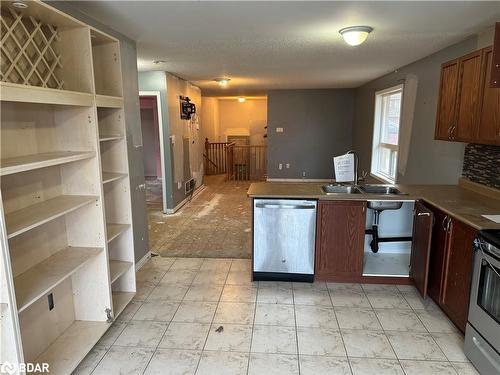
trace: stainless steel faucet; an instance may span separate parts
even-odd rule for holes
[[[358,186],[358,177],[359,161],[359,157],[356,151],[352,150],[350,150],[345,154],[353,154],[354,156],[355,161],[354,170],[354,186]]]

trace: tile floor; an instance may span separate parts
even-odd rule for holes
[[[251,203],[246,194],[251,182],[247,181],[225,181],[225,175],[221,176],[205,176],[205,182],[206,188],[196,196],[176,213],[172,215],[166,215],[161,212],[161,204],[148,204],[150,249],[166,257],[242,258],[250,258],[251,248]]]
[[[250,261],[243,259],[208,259],[155,257],[138,272],[138,294],[75,372],[75,374],[162,374],[235,375],[239,374],[302,375],[345,374],[468,375],[477,373],[462,353],[463,338],[433,302],[422,300],[413,287],[403,286],[343,284],[250,282]]]

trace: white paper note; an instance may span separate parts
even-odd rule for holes
[[[354,181],[354,154],[347,154],[339,156],[333,158],[334,160],[335,178],[336,182],[347,182]]]
[[[500,223],[500,215],[480,215],[487,219],[492,221],[496,223]]]

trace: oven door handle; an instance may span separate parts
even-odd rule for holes
[[[474,336],[472,337],[472,341],[477,348],[481,353],[492,365],[498,372],[499,374],[500,372],[500,364],[498,364],[495,360],[482,346],[479,340]]]

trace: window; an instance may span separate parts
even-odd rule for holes
[[[375,92],[375,111],[373,141],[372,157],[371,174],[376,177],[388,183],[395,183],[396,181],[398,150],[400,123],[401,105],[402,101],[403,85],[399,85],[382,91]]]

